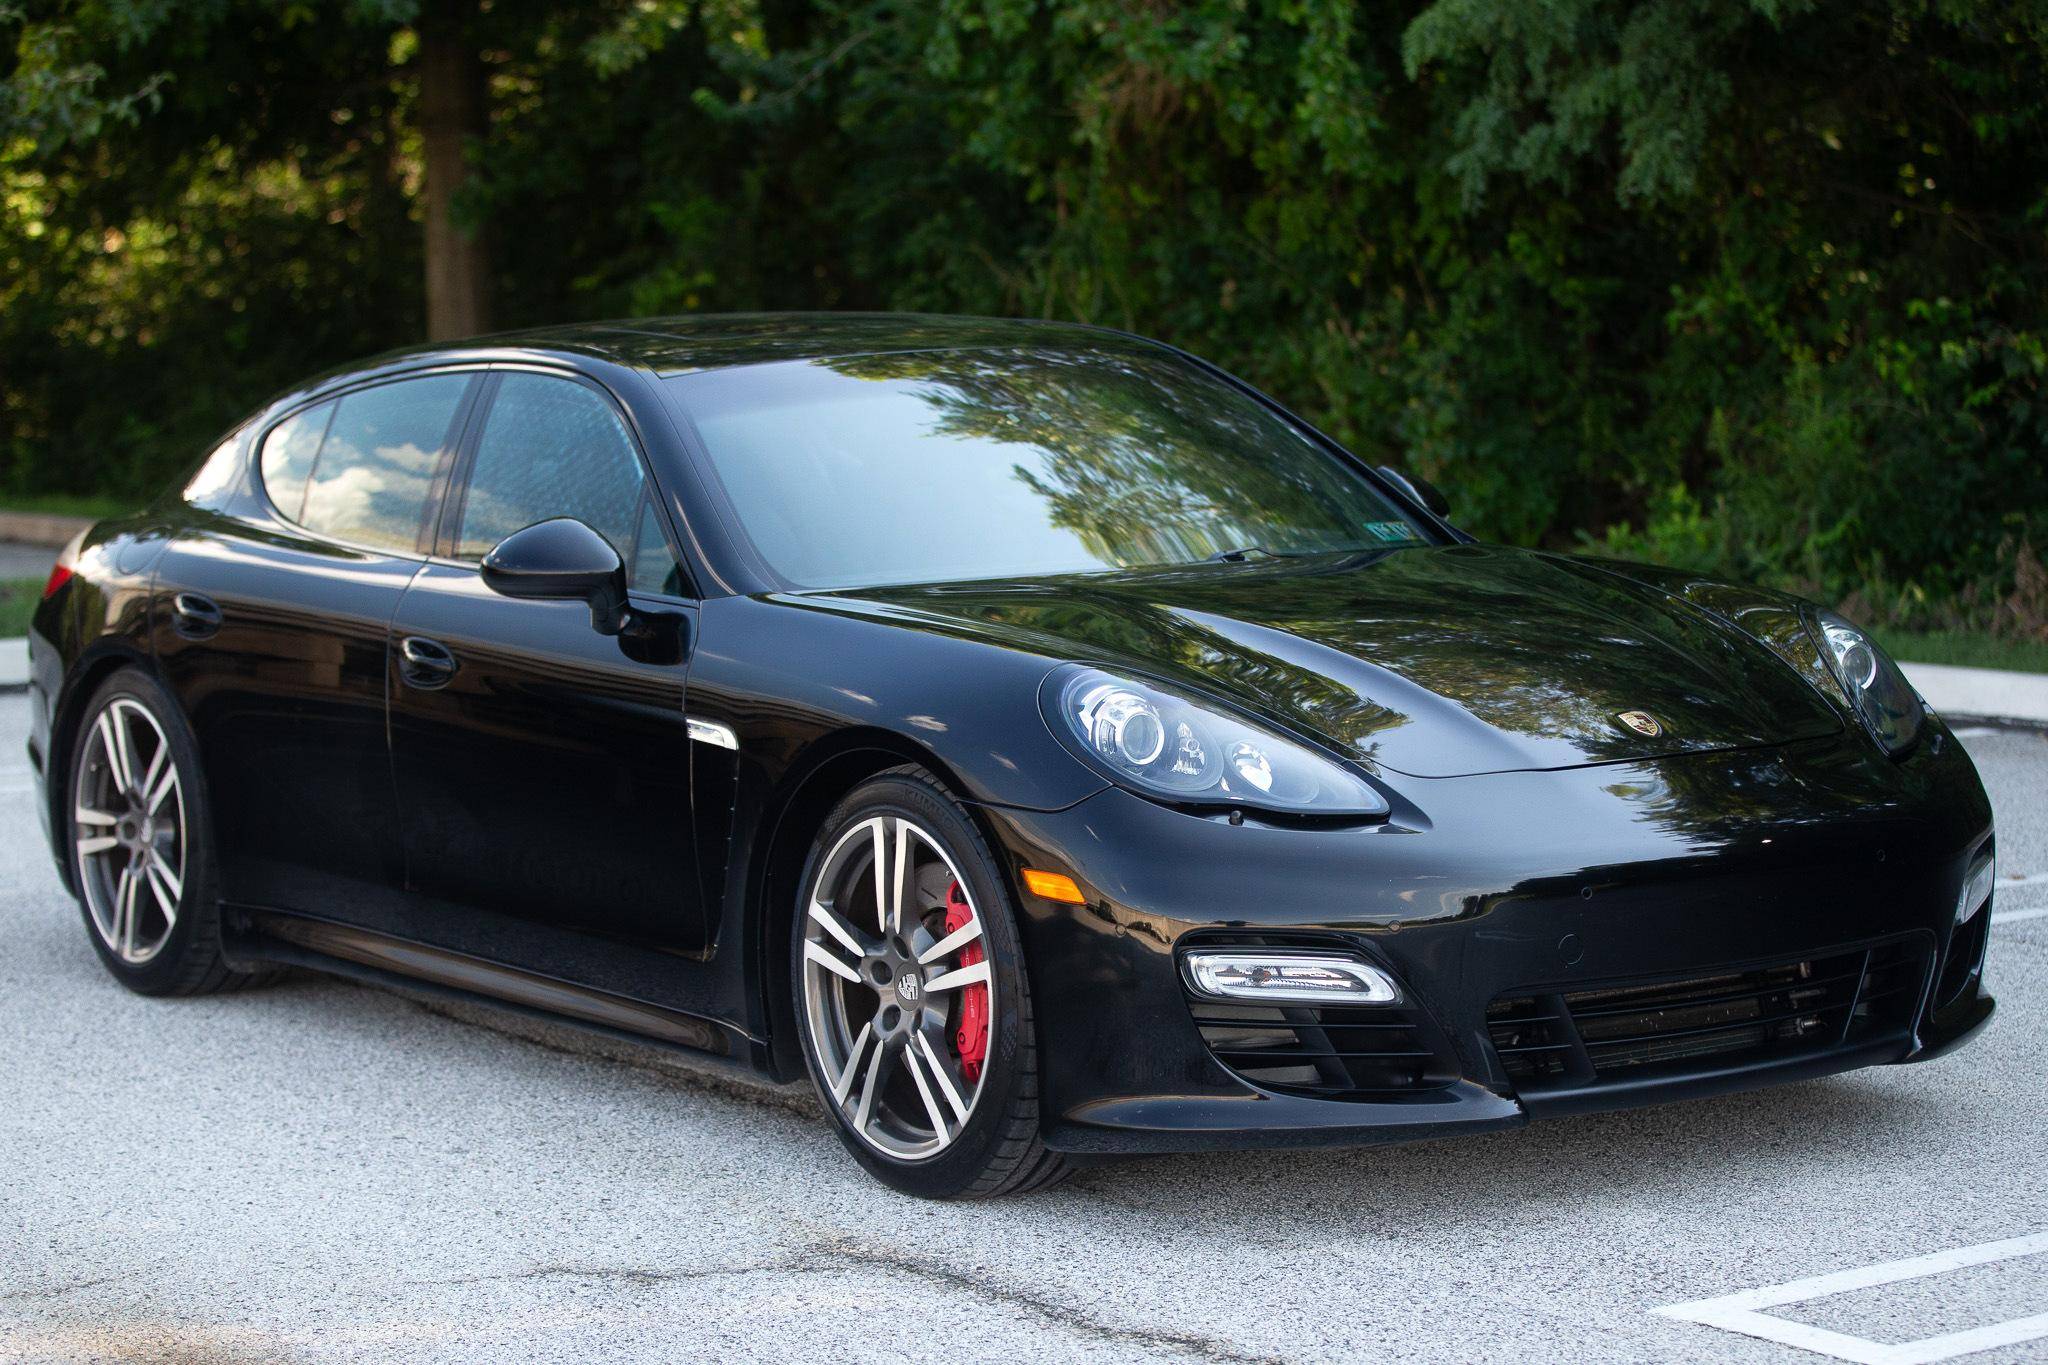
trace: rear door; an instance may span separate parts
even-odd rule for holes
[[[596,940],[673,952],[698,952],[708,939],[690,820],[690,742],[685,722],[686,649],[696,625],[664,515],[626,416],[606,392],[588,380],[554,372],[508,368],[492,374],[470,449],[452,481],[439,555],[410,584],[395,620],[390,727],[409,882],[421,896],[422,938],[450,948],[644,997],[614,964],[635,960],[591,949]],[[600,635],[581,603],[516,600],[497,595],[481,581],[479,562],[502,538],[537,521],[574,516],[608,538],[626,564],[635,607],[681,615],[683,654],[646,658],[625,638]]]
[[[385,729],[386,654],[390,621],[409,581],[426,561],[436,497],[480,373],[455,371],[378,383],[289,412],[256,436],[264,515],[251,518],[205,513],[178,532],[158,565],[155,644],[164,674],[190,718],[201,748],[227,899],[350,919],[371,899],[398,893],[399,845]]]

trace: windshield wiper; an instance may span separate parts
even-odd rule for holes
[[[1300,557],[1300,552],[1279,552],[1256,544],[1222,550],[1205,557],[1204,563],[1245,563],[1254,555],[1275,558],[1289,558]]]

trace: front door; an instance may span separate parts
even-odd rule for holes
[[[418,894],[416,936],[459,951],[645,998],[654,993],[620,974],[635,958],[604,945],[692,952],[705,946],[706,928],[692,834],[684,662],[636,659],[629,642],[597,633],[585,605],[504,598],[484,585],[477,563],[506,534],[551,517],[574,516],[608,538],[627,566],[636,606],[694,615],[680,595],[675,557],[636,445],[608,395],[587,382],[556,374],[516,370],[493,374],[475,447],[454,481],[443,525],[443,555],[412,580],[392,625],[391,730],[408,884]]]

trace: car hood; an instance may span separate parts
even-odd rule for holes
[[[845,608],[916,626],[1141,673],[1224,697],[1384,769],[1421,778],[1569,767],[1783,743],[1839,733],[1842,717],[1792,666],[1723,617],[1607,567],[1556,555],[1491,546],[1465,545],[1033,580],[891,588],[829,595]],[[1647,712],[1659,733],[1639,734],[1620,719],[1625,712]]]

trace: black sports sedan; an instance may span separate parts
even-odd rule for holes
[[[1852,624],[1793,598],[1664,570],[1474,543],[1423,481],[1368,466],[1255,390],[1177,349],[1091,327],[946,318],[754,316],[587,325],[401,353],[317,379],[253,414],[147,511],[98,525],[64,553],[32,626],[33,757],[55,854],[105,968],[133,991],[174,996],[243,985],[284,963],[488,1000],[675,1047],[752,1074],[813,1082],[851,1155],[881,1181],[924,1196],[989,1196],[1051,1183],[1081,1154],[1372,1142],[1509,1128],[1541,1115],[1646,1103],[1938,1056],[1984,1026],[1993,820],[1970,759],[1879,648]]]

